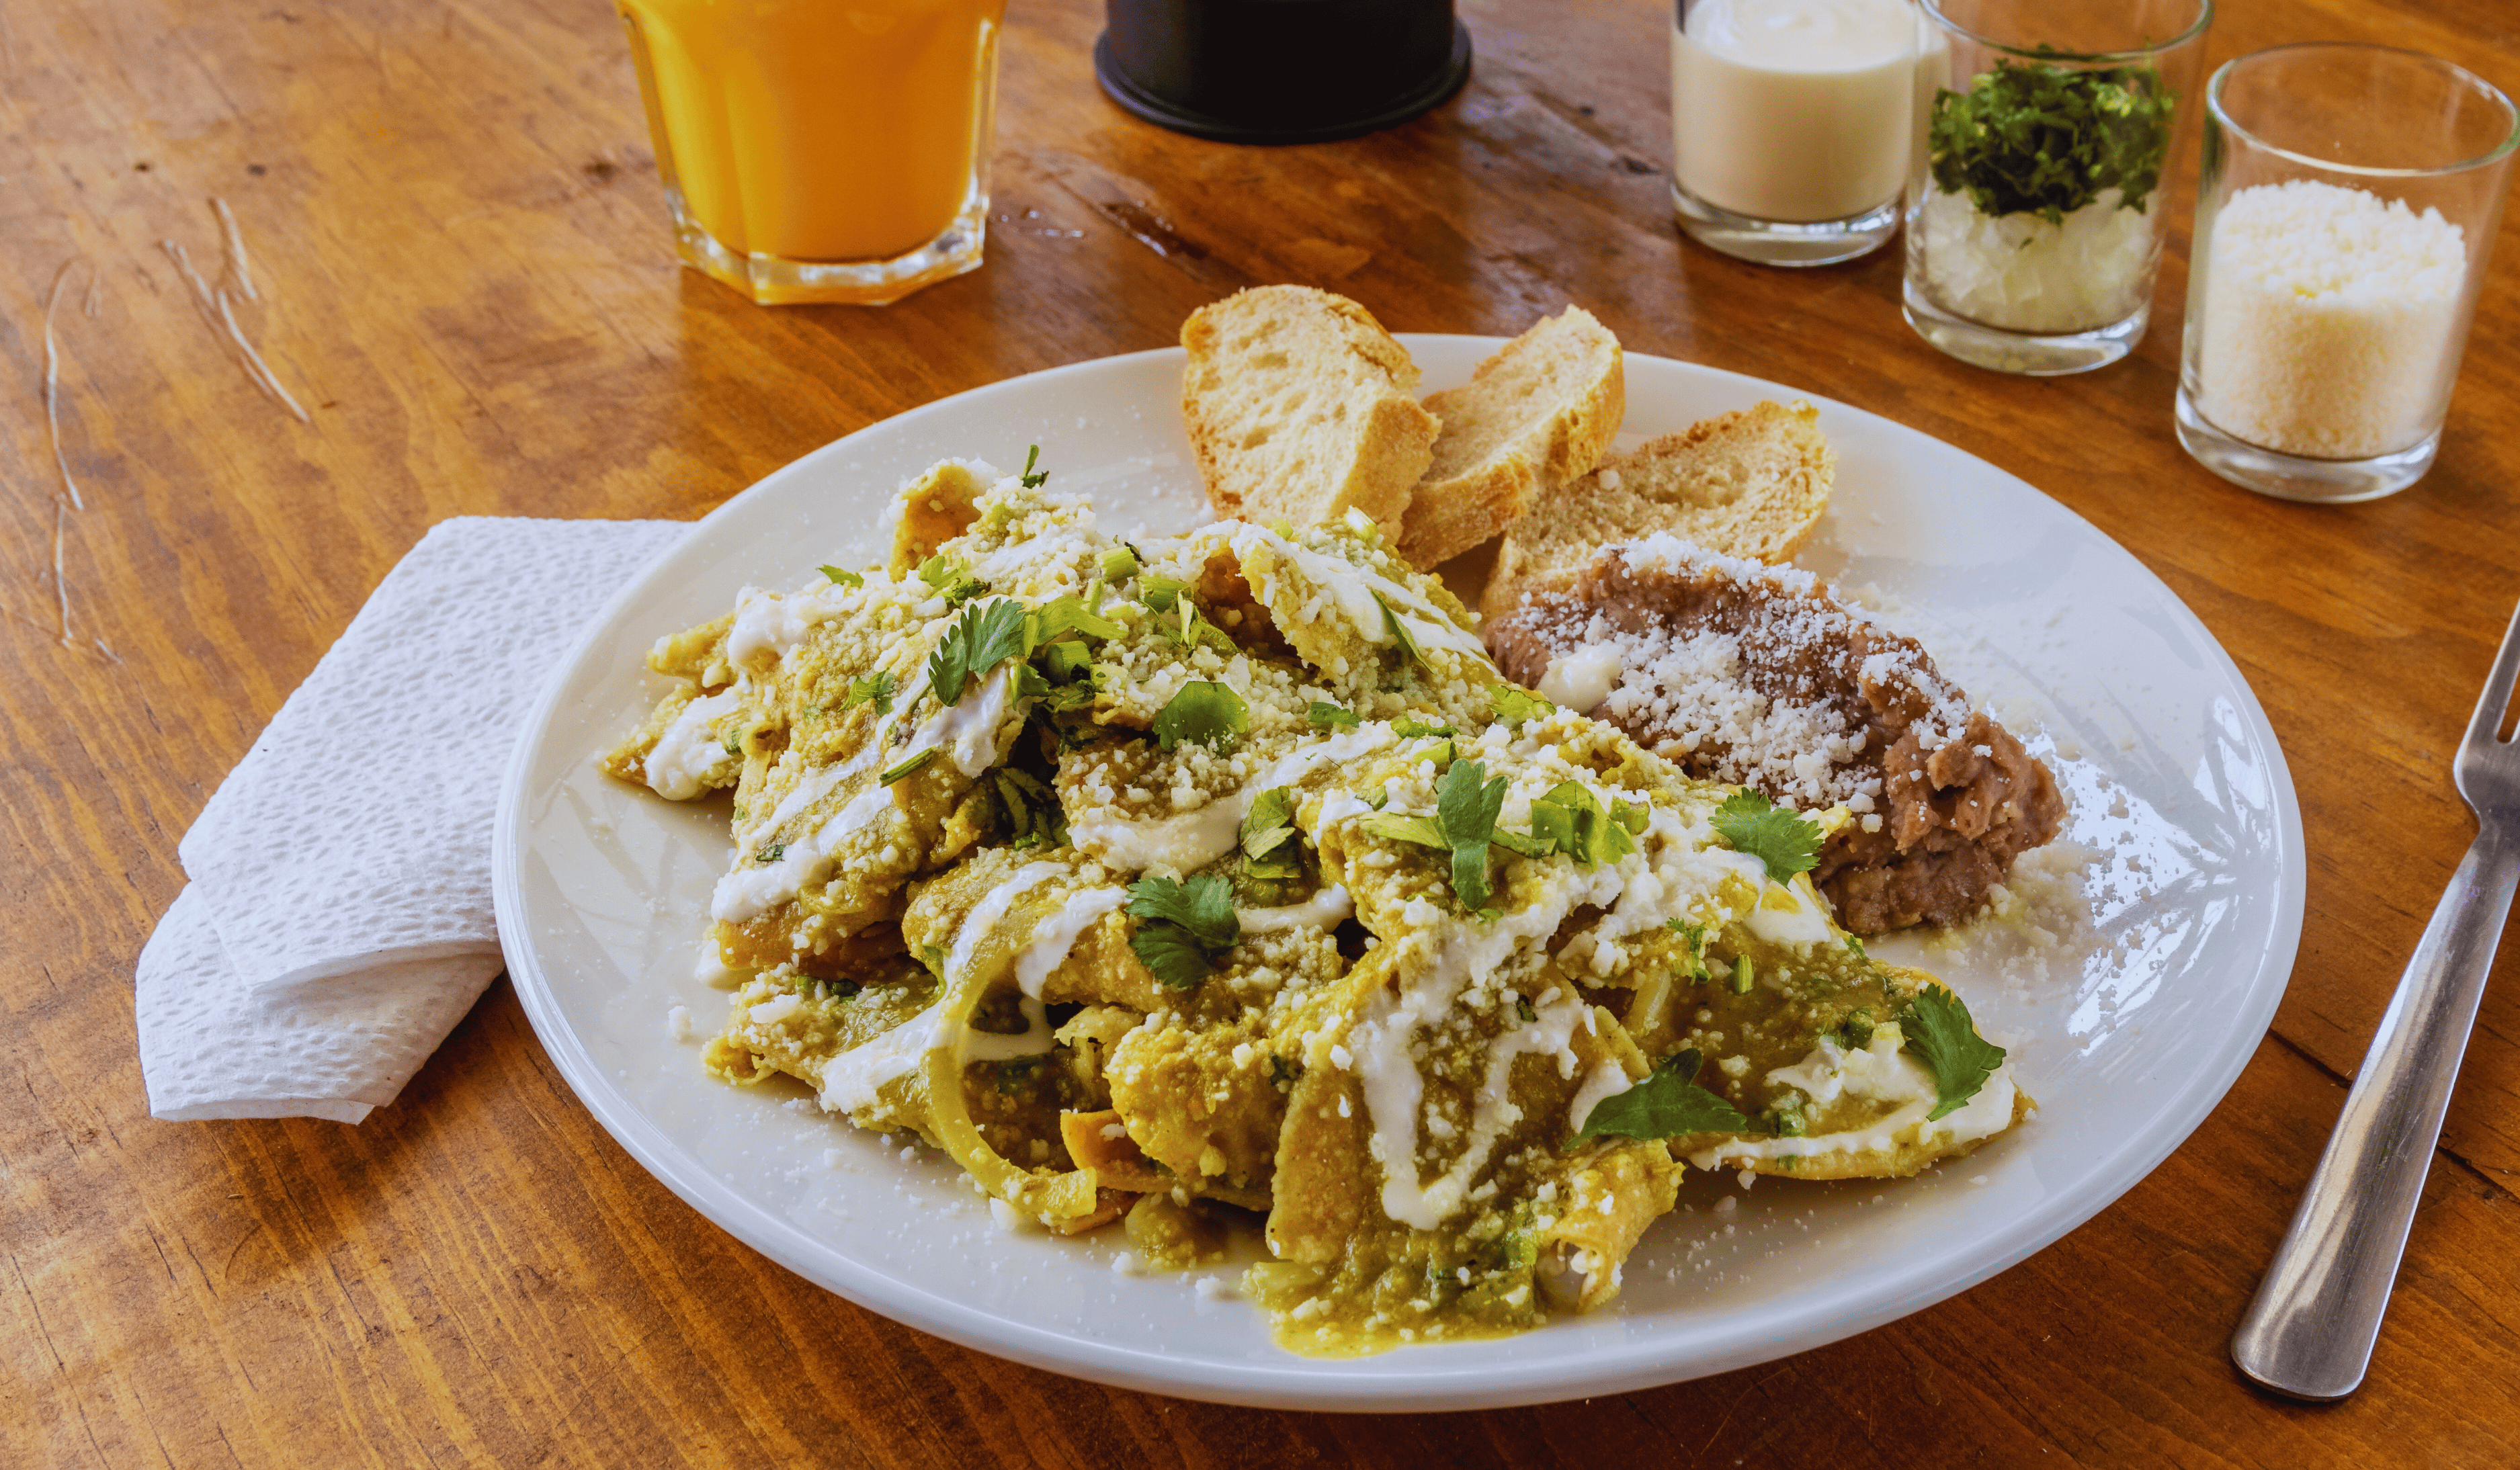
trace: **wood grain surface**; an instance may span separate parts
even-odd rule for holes
[[[1007,36],[987,267],[888,309],[758,308],[676,264],[620,24],[603,0],[15,0],[0,9],[0,1462],[40,1466],[922,1464],[2512,1465],[2520,1446],[2520,956],[2505,950],[2451,1114],[2368,1387],[2342,1406],[2303,1407],[2245,1388],[2224,1354],[2405,958],[2472,830],[2447,764],[2520,584],[2520,240],[2500,241],[2437,468],[2413,492],[2357,509],[2307,509],[2246,495],[2187,462],[2171,434],[2193,135],[2151,334],[2134,361],[2070,380],[2005,379],[1939,357],[1900,321],[1896,252],[1824,272],[1765,272],[1682,243],[1669,217],[1666,7],[1643,0],[1462,0],[1480,49],[1467,90],[1411,126],[1340,145],[1259,151],[1188,141],[1123,115],[1092,84],[1093,0],[1015,0]],[[1581,1404],[1447,1416],[1341,1417],[1231,1409],[1109,1390],[984,1358],[863,1313],[759,1258],[678,1202],[608,1140],[554,1071],[504,983],[492,989],[400,1099],[363,1124],[151,1122],[135,1054],[129,973],[181,878],[175,843],[219,780],[423,528],[450,513],[694,517],[801,453],[911,406],[1034,369],[1170,343],[1189,310],[1247,283],[1333,287],[1401,331],[1508,333],[1573,299],[1638,349],[1758,375],[1869,408],[1990,459],[2083,513],[2161,574],[2233,654],[2281,735],[2309,832],[2308,927],[2279,1019],[2223,1106],[2152,1178],[2054,1248],[1938,1307],[1827,1349],[1722,1377]],[[2427,49],[2520,86],[2520,29],[2507,0],[2228,0],[2208,63],[2287,39],[2368,38]]]

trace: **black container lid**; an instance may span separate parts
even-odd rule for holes
[[[1454,18],[1452,0],[1107,0],[1108,26],[1094,48],[1098,79],[1114,102],[1137,116],[1172,130],[1211,140],[1250,144],[1311,143],[1354,137],[1405,122],[1446,100],[1465,82],[1473,56],[1468,31]]]

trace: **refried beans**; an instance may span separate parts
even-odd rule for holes
[[[1665,534],[1603,549],[1567,591],[1535,593],[1485,629],[1486,642],[1507,676],[1586,709],[1699,778],[1748,785],[1808,812],[1843,804],[1856,815],[1826,839],[1813,876],[1848,931],[1867,936],[1917,923],[1953,924],[1975,913],[2020,853],[2052,839],[2065,811],[2051,773],[1938,671],[1919,644],[1836,601],[1811,573],[1725,557]]]

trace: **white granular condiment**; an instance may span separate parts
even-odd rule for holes
[[[2310,179],[2241,189],[2230,197],[2213,222],[2198,358],[2198,407],[2207,420],[2229,434],[2264,448],[2313,458],[2361,459],[2410,449],[2438,425],[2456,362],[2455,329],[2466,270],[2462,230],[2430,207],[2418,215],[2403,201]]]

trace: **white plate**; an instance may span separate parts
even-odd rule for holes
[[[1498,1342],[1401,1350],[1362,1360],[1305,1360],[1274,1347],[1251,1304],[1197,1294],[1191,1279],[1116,1274],[1117,1235],[1074,1241],[1004,1233],[941,1155],[904,1151],[814,1111],[803,1087],[743,1091],[710,1081],[667,1018],[685,1005],[695,1039],[713,1033],[728,1002],[693,976],[708,893],[728,852],[725,802],[676,806],[599,776],[591,760],[636,723],[659,690],[640,661],[657,636],[717,616],[746,582],[793,586],[821,563],[876,560],[878,508],[900,480],[944,456],[980,456],[1011,470],[1037,440],[1055,491],[1093,493],[1111,527],[1186,528],[1205,515],[1177,410],[1181,353],[1163,350],[1079,364],[977,389],[879,423],[796,461],[719,509],[603,612],[527,724],[501,795],[495,850],[498,919],[512,979],[544,1045],[585,1103],[628,1151],[694,1208],[785,1267],[878,1313],[982,1351],[1106,1383],[1223,1402],[1304,1408],[1423,1409],[1513,1404],[1623,1391],[1741,1367],[1863,1331],[1958,1292],[2046,1246],[2119,1197],[2191,1133],[2235,1079],[2273,1015],[2298,944],[2304,898],[2303,835],[2289,775],[2261,708],[2228,657],[2168,588],[2096,529],[2028,485],[1936,439],[1825,400],[1820,422],[1841,457],[1830,518],[1802,560],[1849,591],[1865,589],[2015,730],[2044,727],[2075,811],[2068,836],[2107,852],[2089,873],[2091,931],[2066,936],[2044,969],[1990,943],[1927,958],[2015,1055],[2041,1115],[1973,1157],[1915,1180],[1830,1184],[1773,1179],[1744,1194],[1729,1180],[1696,1175],[1626,1267],[1624,1295],[1608,1310]],[[1626,442],[1794,390],[1733,374],[1630,355]],[[1428,389],[1462,382],[1496,338],[1411,336]]]

